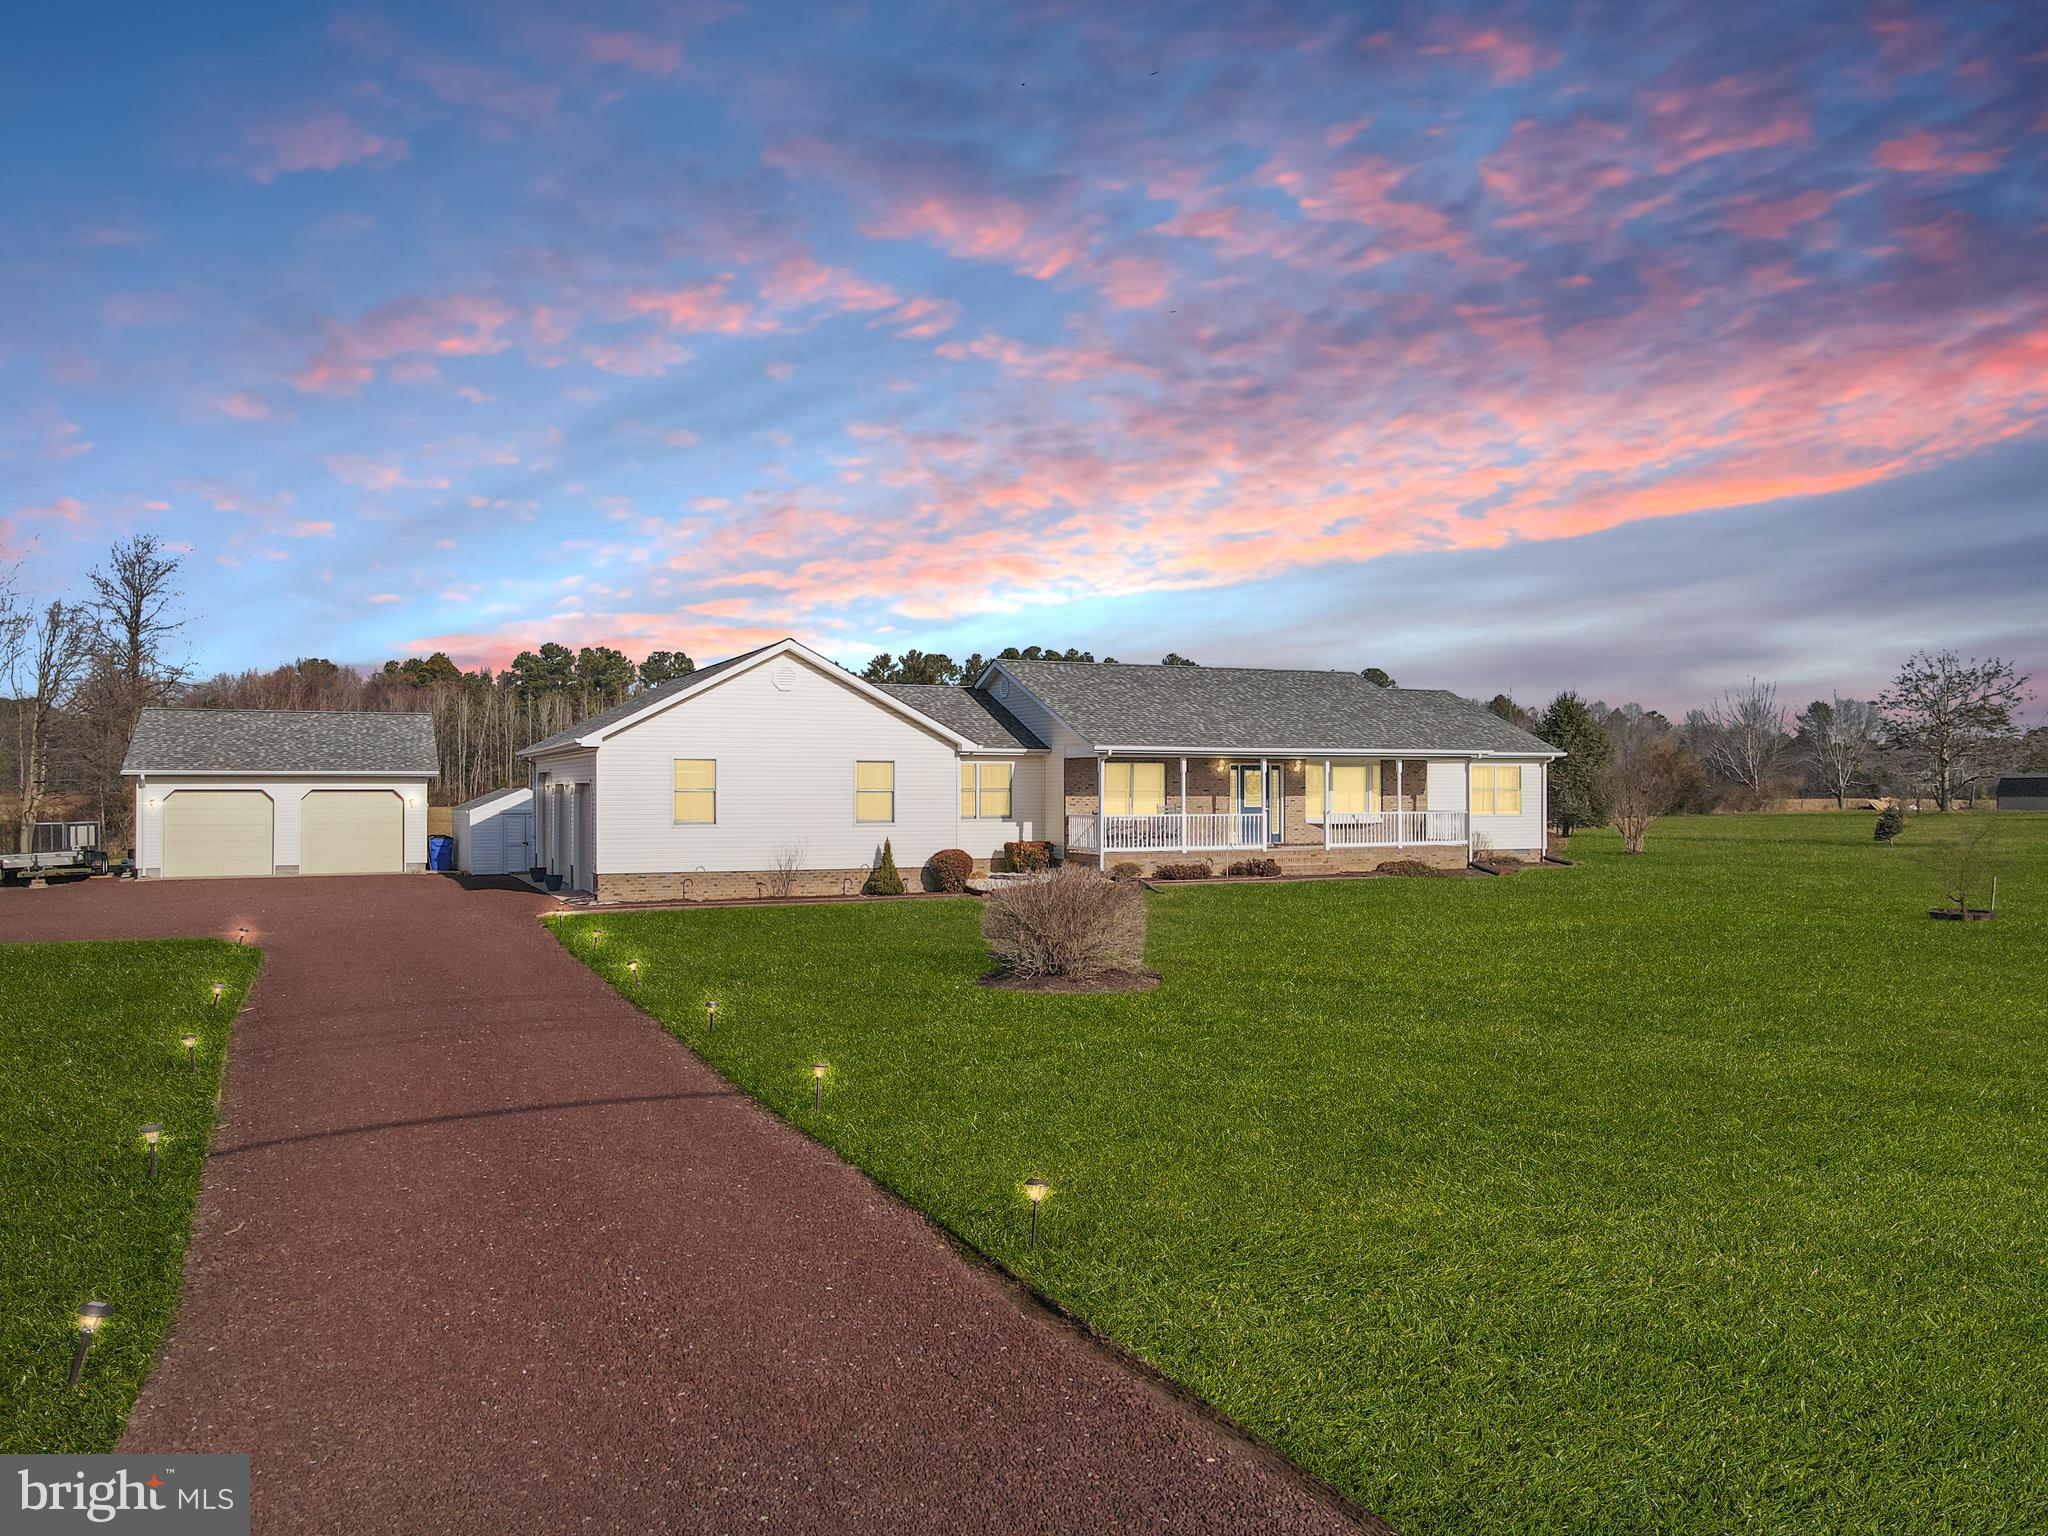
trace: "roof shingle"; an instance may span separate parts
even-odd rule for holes
[[[424,713],[148,708],[142,711],[122,767],[123,774],[194,772],[248,773],[358,773],[439,775],[432,716]]]
[[[926,717],[950,728],[980,747],[1002,750],[1015,749],[1042,750],[1044,745],[1003,705],[984,692],[943,684],[882,684],[882,689]]]
[[[1381,688],[1354,672],[1003,660],[997,662],[1069,726],[1096,747],[1133,747],[1211,752],[1507,753],[1554,754],[1556,749],[1469,700],[1444,690]]]

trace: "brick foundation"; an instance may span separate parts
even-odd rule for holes
[[[1299,875],[1370,872],[1384,861],[1411,860],[1446,869],[1462,869],[1467,865],[1466,852],[1462,845],[1397,848],[1331,848],[1283,845],[1263,851],[1257,849],[1152,853],[1128,853],[1107,855],[1107,868],[1126,862],[1137,864],[1147,877],[1162,864],[1208,863],[1216,875],[1223,875],[1232,863],[1269,857],[1279,864],[1283,875]],[[1070,854],[1070,861],[1089,867],[1103,867],[1095,854]]]

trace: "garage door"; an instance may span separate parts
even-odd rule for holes
[[[274,871],[273,844],[273,802],[261,791],[204,791],[182,790],[171,793],[164,804],[162,873],[167,877],[205,877],[271,875]]]
[[[387,791],[312,791],[301,802],[301,874],[337,874],[403,872],[403,804],[398,794]]]

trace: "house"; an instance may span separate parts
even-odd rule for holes
[[[1461,867],[1478,847],[1534,855],[1545,847],[1546,764],[1558,751],[1455,694],[1376,686],[1354,673],[996,661],[972,687],[870,684],[788,638],[647,691],[528,748],[539,875],[606,901],[857,892],[887,839],[908,881],[937,850],[961,847],[984,869],[1000,863],[1005,842],[1043,839],[1069,860],[1097,865],[1272,857],[1287,871],[1366,870],[1395,857]]]
[[[395,713],[152,708],[143,710],[120,771],[133,782],[136,869],[141,876],[166,878],[418,871],[427,867],[427,787],[439,774],[432,718],[427,714]]]
[[[2048,811],[2048,775],[2006,775],[1998,780],[1995,792],[1998,811]]]
[[[491,791],[454,807],[450,818],[456,849],[456,868],[463,874],[486,876],[527,873],[534,863],[533,844],[532,790],[522,786]]]

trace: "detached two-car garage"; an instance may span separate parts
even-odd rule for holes
[[[431,718],[425,715],[290,711],[145,710],[123,768],[136,787],[137,866],[145,877],[212,878],[264,875],[394,873],[425,868],[427,786],[437,773]]]

